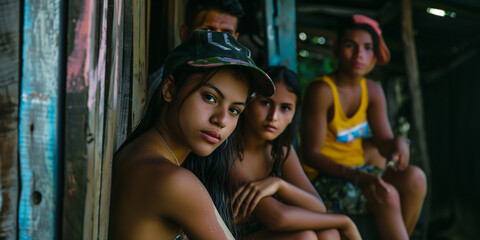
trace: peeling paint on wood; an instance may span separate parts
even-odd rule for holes
[[[24,2],[24,23],[23,56],[24,62],[22,72],[22,80],[20,104],[19,144],[20,162],[20,171],[22,184],[19,207],[19,239],[54,239],[55,234],[56,198],[56,188],[55,184],[56,178],[58,157],[56,153],[57,101],[59,62],[59,17],[60,2],[53,0],[46,1],[34,0]]]
[[[63,192],[64,200],[62,217],[63,225],[63,235],[62,239],[89,239],[84,237],[84,227],[86,211],[87,187],[90,182],[87,177],[87,170],[89,162],[89,155],[87,151],[87,146],[95,140],[88,125],[88,108],[89,80],[93,75],[93,59],[95,55],[92,49],[95,49],[93,37],[95,13],[95,6],[94,2],[86,0],[72,0],[68,2],[68,6],[77,6],[68,8],[67,43],[67,63],[66,90],[65,103],[66,107],[65,112],[66,116],[65,127],[64,194]]]

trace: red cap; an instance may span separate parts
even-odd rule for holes
[[[364,24],[370,26],[376,33],[378,37],[377,61],[376,64],[379,65],[383,65],[387,64],[390,60],[390,54],[389,50],[384,41],[381,30],[379,26],[378,22],[366,16],[358,14],[352,16],[353,22],[355,24]]]

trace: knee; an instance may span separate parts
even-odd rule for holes
[[[384,196],[383,194],[382,205],[392,208],[400,208],[400,196],[397,190],[393,185],[389,184],[387,184],[387,190],[388,190]]]
[[[412,193],[416,193],[421,195],[425,195],[426,194],[427,184],[427,180],[426,175],[423,170],[416,166],[409,166],[405,171],[405,177],[404,186],[407,186],[410,192]]]
[[[322,239],[329,240],[341,239],[339,231],[336,229],[331,229],[327,230],[319,231],[317,233],[317,238],[320,240],[324,240]]]
[[[393,185],[386,183],[387,189],[388,190],[382,193],[383,194],[372,195],[367,202],[367,208],[375,212],[379,211],[382,212],[388,209],[400,209],[400,198],[399,194],[397,190]]]
[[[296,234],[296,236],[294,236],[294,239],[309,240],[318,240],[317,235],[314,231],[310,230],[304,230],[306,231],[301,231]]]

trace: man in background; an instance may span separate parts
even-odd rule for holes
[[[185,18],[184,23],[180,28],[180,39],[183,41],[188,38],[193,31],[202,29],[219,32],[227,32],[233,35],[237,40],[239,35],[237,31],[240,18],[245,14],[242,6],[238,0],[189,0],[186,6]],[[148,100],[160,83],[161,83],[163,70],[163,65],[148,76],[147,87],[148,87],[147,94]]]

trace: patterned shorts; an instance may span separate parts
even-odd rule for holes
[[[319,175],[312,182],[313,185],[322,198],[327,208],[328,212],[352,215],[359,215],[367,213],[366,203],[367,201],[364,195],[362,194],[361,189],[352,183],[341,179]],[[357,169],[374,174],[378,176],[382,176],[385,170],[385,169],[374,166],[364,165],[351,168]]]

